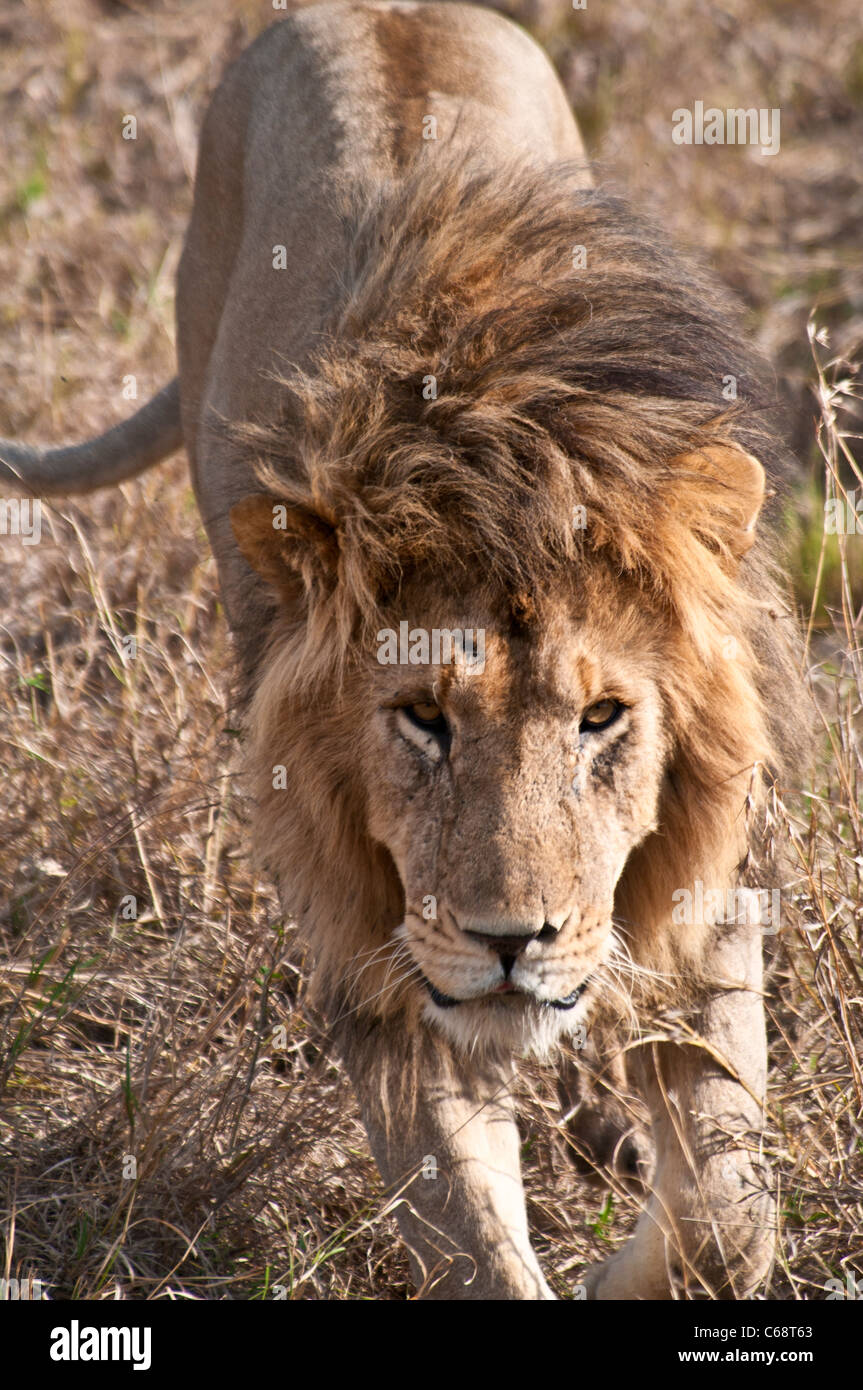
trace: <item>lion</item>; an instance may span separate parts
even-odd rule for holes
[[[628,1244],[582,1279],[590,1298],[749,1297],[770,1271],[776,1241],[770,1185],[759,1158],[767,1068],[759,913],[732,911],[761,852],[766,800],[805,748],[794,626],[760,510],[782,475],[782,449],[767,422],[761,372],[717,290],[632,208],[594,187],[575,120],[541,49],[509,20],[470,5],[358,0],[303,9],[267,30],[231,67],[212,99],[202,131],[193,210],[176,283],[178,378],[128,421],[83,445],[45,450],[2,444],[4,480],[31,491],[60,495],[115,484],[184,446],[236,645],[257,852],[314,954],[311,1003],[325,1013],[348,1073],[423,1296],[450,1299],[554,1298],[529,1241],[512,1086],[520,1057],[552,1059],[581,1030],[598,1039],[620,1000],[641,1013],[672,997],[683,1020],[675,1036],[635,1028],[624,1068],[650,1107],[656,1162],[644,1211]]]

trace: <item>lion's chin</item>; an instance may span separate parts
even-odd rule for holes
[[[571,1003],[542,1002],[527,994],[518,991],[472,999],[449,1002],[449,996],[441,996],[447,1003],[439,1004],[430,990],[423,1015],[427,1022],[450,1038],[462,1050],[474,1055],[478,1052],[510,1053],[547,1060],[563,1040],[578,1029],[586,1013],[586,1006],[582,1001],[585,985],[576,990]]]

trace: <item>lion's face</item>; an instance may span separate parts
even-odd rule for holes
[[[374,656],[365,669],[366,733],[357,743],[370,835],[387,849],[398,871],[406,898],[400,961],[417,967],[427,1015],[463,1041],[483,1038],[541,1047],[573,1028],[590,996],[591,978],[611,950],[615,887],[631,850],[654,828],[666,753],[661,696],[650,671],[657,628],[642,622],[636,604],[609,582],[589,594],[560,594],[531,619],[519,624],[476,594],[468,605],[424,599],[419,585],[399,602],[412,631],[433,631],[479,629],[484,635],[484,665],[459,658],[427,664],[381,664]]]

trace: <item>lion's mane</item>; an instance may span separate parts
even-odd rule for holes
[[[493,173],[464,167],[435,175],[429,166],[345,213],[355,250],[334,293],[327,334],[312,366],[285,375],[282,419],[240,422],[233,433],[254,455],[262,488],[325,527],[338,553],[337,581],[309,563],[259,632],[246,635],[244,661],[260,850],[315,947],[324,993],[345,993],[359,977],[355,964],[386,941],[402,911],[392,865],[363,829],[363,793],[348,765],[352,732],[337,698],[346,671],[385,616],[407,574],[419,571],[457,591],[460,579],[484,578],[525,621],[562,566],[612,565],[664,625],[673,655],[659,675],[673,753],[662,794],[659,829],[632,855],[619,886],[616,907],[635,927],[635,957],[664,969],[680,952],[698,953],[694,935],[670,935],[669,908],[673,888],[692,883],[741,814],[740,774],[751,768],[753,839],[767,786],[793,766],[805,739],[793,623],[775,571],[776,541],[768,524],[741,565],[728,554],[724,537],[732,499],[724,479],[680,468],[675,459],[729,441],[758,456],[775,491],[786,470],[761,365],[746,347],[740,324],[707,277],[619,199],[581,187],[577,169],[517,166]],[[291,795],[272,789],[272,767],[286,764]],[[571,524],[580,505],[589,519],[583,531]],[[722,396],[730,379],[736,383],[736,401]]]

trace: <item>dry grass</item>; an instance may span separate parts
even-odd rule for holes
[[[214,573],[181,462],[88,503],[53,508],[40,547],[0,537],[0,736],[6,773],[0,820],[0,1074],[3,1114],[0,1203],[6,1275],[42,1278],[55,1298],[260,1298],[280,1284],[291,1298],[406,1298],[407,1272],[340,1066],[299,1009],[303,964],[271,893],[256,882],[244,851],[243,808],[233,777],[231,713],[224,703],[230,656]],[[514,7],[550,45],[602,164],[681,239],[699,246],[748,304],[753,332],[773,359],[798,450],[835,489],[863,486],[851,454],[860,411],[847,360],[863,337],[863,278],[855,238],[862,210],[863,54],[855,0],[710,6],[678,0],[643,15],[622,0],[584,10],[525,0]],[[32,0],[0,5],[0,433],[41,440],[82,436],[124,415],[123,377],[135,373],[141,400],[172,374],[171,286],[189,206],[195,135],[203,104],[225,61],[273,16],[266,4],[160,4]],[[798,589],[815,603],[811,653],[825,736],[814,797],[776,806],[776,835],[793,837],[798,923],[777,938],[770,1003],[772,1066],[768,1139],[783,1211],[782,1258],[767,1293],[776,1299],[823,1297],[825,1278],[863,1269],[861,878],[863,872],[860,599],[850,583],[863,538],[851,534],[821,548],[818,495],[809,481],[797,494],[810,508],[798,548]],[[541,1259],[564,1296],[584,1264],[619,1244],[633,1224],[638,1203],[624,1191],[584,1184],[570,1164],[551,1078],[527,1076],[523,1120],[530,1215]],[[744,150],[678,149],[668,139],[669,112],[695,100],[782,106],[783,152],[764,164]],[[805,327],[813,306],[833,345],[809,344]],[[120,139],[120,119],[137,114],[139,140]],[[137,921],[123,915],[128,894],[137,899]]]

